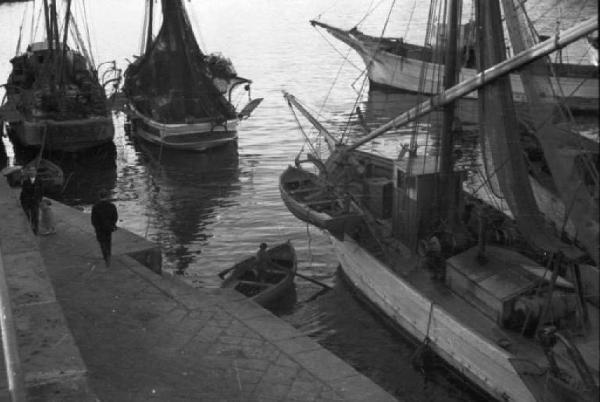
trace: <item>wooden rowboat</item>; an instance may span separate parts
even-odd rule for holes
[[[273,263],[273,267],[268,269],[264,282],[258,281],[254,272],[257,262],[256,256],[250,257],[238,263],[229,269],[229,273],[221,285],[222,288],[232,288],[245,295],[262,306],[265,306],[272,302],[277,300],[289,292],[293,286],[297,267],[297,262],[295,250],[289,241],[272,247],[267,252]]]
[[[343,233],[345,229],[355,226],[363,217],[356,206],[351,200],[340,197],[340,193],[336,192],[334,188],[330,188],[316,175],[298,167],[289,166],[281,175],[279,187],[282,199],[286,206],[294,216],[303,221],[330,232],[335,235]]]
[[[37,164],[37,172],[36,177],[41,181],[44,193],[47,194],[57,193],[61,191],[64,184],[64,173],[60,167],[47,159],[34,159],[23,166],[17,165],[5,168],[1,173],[8,178],[7,179],[10,185],[14,187],[21,185],[22,181],[27,177],[26,172],[31,168],[36,168]]]
[[[27,171],[31,167],[35,168],[37,162],[37,177],[41,180],[44,193],[57,193],[61,191],[64,184],[64,174],[62,170],[59,166],[47,159],[40,159],[38,163],[35,159],[24,165],[23,172]]]

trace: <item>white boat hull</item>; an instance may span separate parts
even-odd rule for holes
[[[423,341],[427,336],[430,340],[429,345],[435,353],[480,388],[499,400],[516,401],[532,401],[536,400],[508,359],[516,357],[489,341],[461,323],[441,307],[417,290],[346,236],[343,241],[330,236],[343,272],[352,285],[393,323],[418,340]]]
[[[442,65],[426,62],[385,52],[376,52],[364,46],[356,46],[355,48],[367,66],[367,74],[371,82],[377,85],[394,88],[406,91],[431,95],[437,92],[441,85],[438,79],[444,77],[444,69]],[[586,78],[562,76],[550,78],[553,90],[556,95],[565,96],[569,105],[573,108],[579,110],[598,110],[598,98],[599,89],[597,78]],[[520,75],[511,73],[510,77],[514,101],[526,103],[527,99]],[[476,69],[462,68],[459,75],[459,83],[477,75]],[[477,93],[475,90],[464,97],[468,99],[477,99]],[[423,70],[427,72],[424,79],[421,78]],[[553,97],[548,99],[554,101]]]
[[[179,150],[198,151],[203,151],[228,144],[237,140],[237,127],[239,123],[239,119],[232,119],[227,121],[222,124],[216,125],[214,121],[198,122],[199,123],[165,124],[159,123],[139,113],[131,104],[132,116],[134,123],[134,134],[140,138],[152,143],[166,148]]]

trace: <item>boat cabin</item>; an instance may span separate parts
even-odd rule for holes
[[[440,220],[440,213],[441,209],[438,203],[438,199],[440,188],[440,176],[436,161],[429,158],[416,158],[398,161],[394,163],[392,182],[393,186],[392,229],[393,235],[412,250],[416,250],[418,240],[431,233]],[[458,212],[463,209],[462,185],[464,178],[464,172],[456,171],[451,174],[449,187],[453,189],[447,198],[450,204],[446,207],[453,210],[453,215],[458,216]]]

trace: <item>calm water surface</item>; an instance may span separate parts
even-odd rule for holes
[[[412,401],[455,401],[476,400],[478,396],[448,378],[447,371],[433,370],[427,378],[409,363],[415,347],[376,319],[353,295],[336,273],[338,264],[325,235],[294,218],[283,205],[278,192],[278,176],[302,148],[304,141],[280,92],[289,91],[321,115],[321,121],[333,130],[346,128],[361,85],[362,60],[342,45],[312,28],[307,21],[321,15],[324,21],[348,28],[357,24],[376,2],[298,0],[204,1],[186,2],[201,46],[207,52],[221,52],[232,60],[239,75],[253,79],[252,96],[266,98],[253,116],[240,126],[238,146],[203,154],[161,152],[158,148],[135,141],[125,129],[125,115],[114,113],[116,132],[114,144],[84,155],[64,156],[57,160],[63,168],[68,181],[61,200],[88,211],[99,189],[111,189],[120,214],[119,225],[162,245],[164,269],[183,275],[196,286],[215,287],[220,283],[217,273],[256,251],[260,242],[275,243],[291,240],[297,250],[301,272],[333,286],[334,290],[324,293],[315,285],[298,279],[296,301],[281,307],[278,313],[304,333],[313,337],[400,399]],[[123,70],[138,50],[143,18],[143,1],[104,0],[86,3],[96,64],[114,59]],[[403,0],[398,2],[385,34],[402,36],[417,43],[422,42],[428,10],[427,2]],[[14,55],[26,3],[0,5],[0,82],[4,82],[10,71],[9,59]],[[359,101],[369,125],[374,126],[413,104],[415,100],[406,96],[372,92],[363,94]],[[390,6],[384,2],[361,23],[361,30],[379,35]],[[410,132],[401,132],[376,141],[373,148],[395,153]],[[242,94],[237,101],[241,108],[248,99]],[[350,133],[358,131],[353,120]]]

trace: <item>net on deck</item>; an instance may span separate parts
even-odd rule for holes
[[[235,117],[235,110],[214,84],[206,56],[202,52],[197,43],[186,12],[181,0],[162,0],[163,23],[159,32],[149,49],[143,56],[129,67],[125,75],[125,91],[134,102],[137,109],[156,120],[163,123],[192,122],[197,119],[213,118],[224,121]]]
[[[573,248],[561,242],[556,236],[539,209],[530,184],[528,172],[520,143],[519,131],[509,78],[505,76],[479,90],[480,108],[480,131],[485,148],[484,160],[486,158],[487,173],[495,176],[498,186],[497,190],[505,199],[521,232],[531,244],[540,249],[554,253],[559,251],[572,258],[577,258],[580,254]],[[497,45],[504,43],[501,23],[499,3],[491,0],[485,7],[477,7],[479,37],[478,50],[479,68],[482,70],[500,62],[505,58],[505,48]]]

